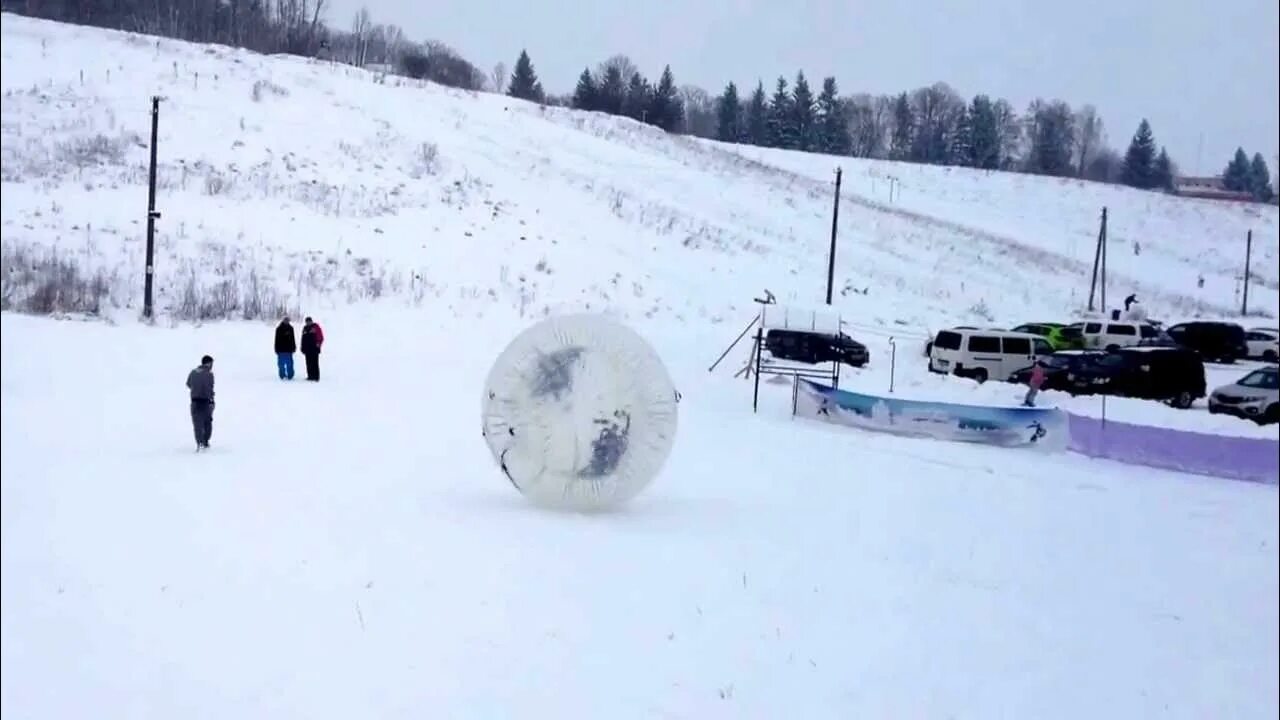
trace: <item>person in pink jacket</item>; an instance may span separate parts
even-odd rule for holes
[[[1023,405],[1027,407],[1035,407],[1034,400],[1045,380],[1046,376],[1044,366],[1041,362],[1037,361],[1033,367],[1029,380],[1029,388],[1024,398]]]

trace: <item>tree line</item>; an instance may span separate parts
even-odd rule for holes
[[[1075,108],[1060,99],[1035,99],[1020,113],[1006,100],[979,94],[967,99],[943,82],[888,96],[857,93],[842,97],[834,77],[823,78],[816,93],[802,70],[791,79],[778,77],[768,92],[762,80],[746,93],[732,81],[715,97],[693,85],[678,86],[668,65],[652,83],[627,56],[617,55],[582,71],[571,94],[547,94],[526,51],[520,53],[510,74],[501,62],[485,73],[445,43],[433,40],[414,42],[399,26],[374,23],[367,8],[355,13],[348,31],[331,27],[322,20],[327,0],[2,0],[4,9],[50,19],[202,42],[220,43],[266,53],[287,53],[382,69],[464,90],[499,92],[530,101],[628,117],[673,132],[745,144],[849,156],[1079,178],[1155,190],[1173,190],[1178,166],[1155,138],[1149,121],[1140,122],[1123,156],[1110,146],[1102,118],[1091,104]],[[1222,173],[1224,186],[1269,202],[1275,198],[1268,168],[1260,152],[1250,158],[1240,148]]]

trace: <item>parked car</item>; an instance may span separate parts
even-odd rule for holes
[[[1012,328],[1011,332],[1027,333],[1043,337],[1055,351],[1070,349],[1078,349],[1084,346],[1081,328],[1073,326],[1069,326],[1059,323],[1044,322],[1040,323],[1028,323]]]
[[[934,372],[970,377],[984,383],[989,378],[1007,379],[1012,372],[1034,363],[1037,358],[1052,354],[1052,348],[1045,339],[1032,334],[990,329],[954,328],[941,331],[936,335],[930,348],[929,369]]]
[[[1088,364],[1095,363],[1107,355],[1106,351],[1096,350],[1067,350],[1055,352],[1037,360],[1044,365],[1045,377],[1041,390],[1057,390],[1077,394],[1088,389],[1080,385],[1078,378],[1085,377],[1081,372]],[[1013,372],[1009,377],[1010,383],[1029,384],[1033,364]]]
[[[1260,424],[1280,422],[1280,369],[1273,367],[1263,367],[1247,374],[1236,382],[1215,389],[1208,399],[1209,411],[1214,414],[1229,414],[1252,420]]]
[[[767,332],[765,340],[765,347],[774,358],[813,364],[825,362],[838,362],[857,367],[865,365],[869,360],[869,352],[863,344],[842,333],[838,334],[790,329],[772,329]]]
[[[1107,352],[1104,356],[1092,359],[1069,371],[1067,379],[1073,382],[1073,392],[1104,394],[1164,401],[1176,407],[1185,409],[1192,406],[1195,400],[1205,396],[1206,388],[1204,364],[1199,354],[1193,350],[1180,347],[1147,346],[1122,348]]]
[[[1203,321],[1192,321],[1177,324],[1168,328],[1167,333],[1178,345],[1198,351],[1206,360],[1230,363],[1248,356],[1248,348],[1245,331],[1240,325],[1234,323]]]
[[[1160,330],[1148,322],[1105,320],[1091,320],[1080,323],[1083,341],[1082,346],[1086,348],[1110,350],[1144,344],[1154,344],[1160,337]]]
[[[1259,359],[1268,362],[1276,362],[1280,357],[1280,332],[1255,328],[1246,331],[1245,339],[1248,350],[1247,357]]]

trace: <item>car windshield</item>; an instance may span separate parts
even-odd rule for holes
[[[1054,355],[1051,355],[1041,358],[1044,365],[1051,368],[1066,368],[1070,367],[1072,360],[1072,356]]]
[[[1280,388],[1280,373],[1275,371],[1261,370],[1257,370],[1247,375],[1238,382],[1238,385],[1246,387],[1275,390]]]

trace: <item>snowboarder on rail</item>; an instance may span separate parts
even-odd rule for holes
[[[318,382],[320,378],[319,357],[324,340],[324,334],[319,324],[314,322],[308,315],[305,319],[301,336],[300,349],[304,356],[306,368],[306,377],[308,381]]]
[[[205,354],[201,360],[201,364],[189,373],[186,384],[189,391],[191,416],[197,451],[207,450],[211,439],[214,404],[214,391],[213,358]]]
[[[285,317],[277,327],[275,333],[274,349],[277,356],[277,362],[279,377],[283,380],[292,380],[295,374],[294,369],[293,355],[297,350],[297,344],[295,332],[289,318]]]
[[[1028,407],[1035,407],[1035,399],[1039,391],[1045,380],[1046,376],[1044,365],[1041,361],[1037,361],[1032,368],[1029,380],[1029,388],[1024,398],[1023,406]]]

